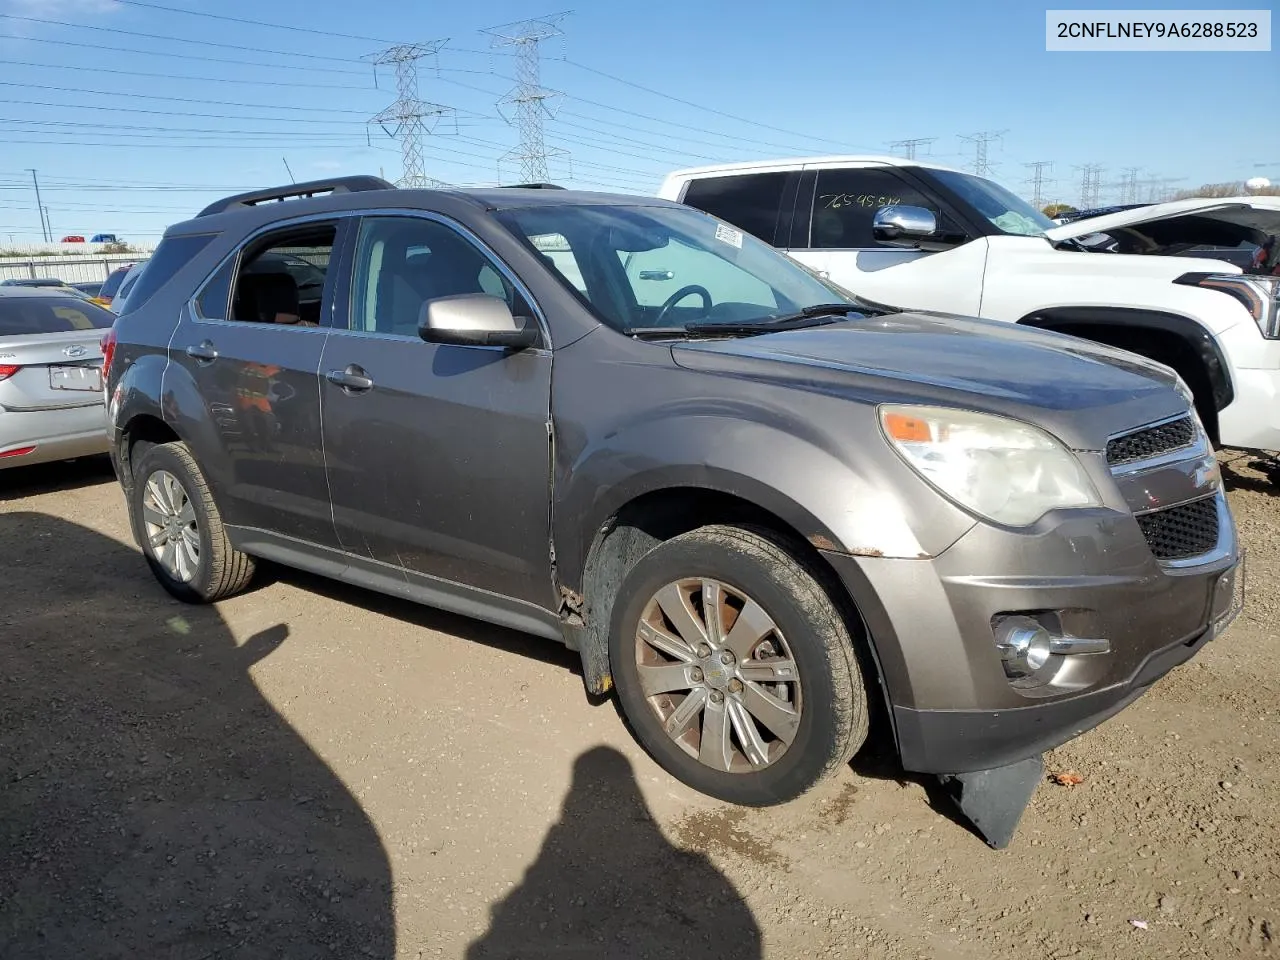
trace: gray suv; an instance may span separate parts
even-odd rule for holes
[[[112,455],[142,552],[163,587],[184,601],[213,602],[247,587],[259,557],[539,635],[579,651],[587,690],[616,694],[638,740],[669,773],[709,795],[759,806],[793,799],[850,760],[878,715],[906,769],[962,779],[1013,768],[1111,716],[1222,630],[1238,610],[1238,545],[1214,457],[1182,382],[1166,367],[1086,341],[997,323],[891,310],[859,300],[740,231],[693,208],[660,200],[545,189],[403,191],[375,178],[351,178],[234,196],[169,229],[104,345]]]

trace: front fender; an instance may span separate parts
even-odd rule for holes
[[[596,532],[626,504],[645,494],[677,488],[696,488],[734,495],[778,517],[818,549],[873,556],[921,558],[938,554],[974,525],[973,519],[941,498],[910,471],[878,436],[861,451],[815,434],[805,422],[772,412],[772,424],[745,418],[742,410],[650,410],[645,419],[613,431],[581,449],[577,457],[557,469],[554,527],[559,580],[566,585],[581,585],[586,556]],[[852,419],[848,403],[841,403],[845,424]],[[816,412],[812,422],[839,423]]]

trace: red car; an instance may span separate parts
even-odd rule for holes
[[[84,236],[76,235],[72,235],[68,236],[64,236],[61,241],[63,243],[84,243],[85,240]]]

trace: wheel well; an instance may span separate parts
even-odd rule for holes
[[[1193,393],[1197,411],[1213,443],[1218,443],[1218,406],[1209,372],[1195,347],[1177,333],[1147,326],[1142,326],[1062,320],[1049,323],[1032,323],[1028,324],[1125,350],[1169,366],[1179,374]]]
[[[131,483],[132,477],[132,462],[152,446],[180,440],[180,438],[167,424],[157,417],[145,414],[137,416],[130,421],[123,431],[118,452],[119,459],[123,468],[122,473]]]
[[[731,494],[699,488],[672,488],[645,494],[627,503],[598,530],[588,553],[580,596],[568,595],[570,607],[580,611],[581,621],[578,645],[588,691],[600,697],[612,688],[608,641],[614,599],[628,572],[641,558],[660,543],[704,526],[719,524],[745,526],[765,530],[777,537],[826,591],[845,618],[869,686],[880,682],[879,673],[869,649],[870,639],[852,596],[815,546],[781,518],[751,502]]]

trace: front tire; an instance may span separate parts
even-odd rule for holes
[[[212,603],[245,589],[254,574],[254,561],[231,546],[205,479],[185,443],[173,442],[151,447],[144,452],[136,465],[130,506],[134,528],[146,560],[158,581],[171,595],[187,603]]]
[[[622,709],[640,743],[669,773],[701,792],[739,805],[764,806],[793,800],[846,764],[866,739],[868,728],[867,694],[846,624],[829,596],[803,564],[772,533],[730,526],[709,526],[669,539],[644,556],[625,577],[616,600],[610,636],[610,661]]]

